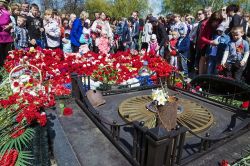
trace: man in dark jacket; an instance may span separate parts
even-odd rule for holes
[[[243,17],[243,22],[242,24],[244,31],[245,34],[244,34],[243,38],[246,40],[250,43],[250,34],[249,19],[250,19],[249,16],[250,16],[249,13],[245,13]],[[250,85],[250,61],[248,60],[246,69],[245,70],[243,75],[244,75],[246,83]]]
[[[250,17],[249,19],[250,16],[249,13],[246,13],[243,15],[242,24],[244,32],[244,34],[243,39],[248,40],[246,41],[250,42],[250,32],[249,21]]]
[[[139,22],[138,13],[139,15],[138,11],[134,11],[132,14],[133,22],[133,27],[131,35],[132,37],[132,49],[139,50],[139,32],[140,34],[139,26]]]
[[[36,47],[34,46],[39,46],[43,48],[45,47],[44,37],[44,33],[43,22],[42,18],[39,17],[39,7],[35,4],[31,4],[31,12],[29,16],[27,16],[26,27],[28,31],[28,33],[30,40],[30,46]]]
[[[242,17],[236,13],[239,11],[239,6],[234,4],[230,5],[226,8],[227,15],[232,18],[231,19],[231,20],[229,24],[229,27],[225,33],[228,34],[229,34],[232,28],[235,27],[240,26],[242,23]]]

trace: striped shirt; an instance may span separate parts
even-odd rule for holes
[[[28,47],[28,30],[26,28],[22,27],[16,26],[15,32],[16,36],[16,40],[18,47],[24,48]]]

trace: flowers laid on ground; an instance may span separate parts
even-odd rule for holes
[[[48,107],[52,107],[56,104],[55,100],[55,96],[62,96],[69,95],[71,91],[68,86],[71,81],[70,74],[75,73],[82,75],[91,76],[92,80],[96,80],[108,84],[122,84],[136,81],[138,76],[138,71],[142,68],[144,60],[148,62],[148,68],[155,74],[148,76],[155,80],[159,77],[168,76],[172,69],[165,60],[153,54],[149,54],[145,52],[143,54],[136,51],[119,52],[115,54],[106,55],[102,55],[89,52],[83,55],[78,53],[64,54],[60,49],[52,50],[30,48],[28,51],[22,50],[14,50],[9,53],[4,65],[5,69],[0,72],[3,78],[0,84],[0,146],[0,165],[28,165],[33,156],[29,152],[25,151],[33,138],[35,131],[31,126],[38,125],[45,126],[47,122],[46,114],[43,110]],[[62,110],[62,115],[69,116],[73,113],[72,109],[64,106]]]
[[[249,105],[249,101],[246,101],[242,103],[241,106],[242,109],[248,109]]]
[[[0,85],[0,91],[5,93],[0,93],[0,132],[1,130],[0,139],[0,163],[5,163],[0,165],[17,165],[30,165],[29,161],[33,158],[30,152],[25,151],[28,147],[32,139],[35,132],[30,126],[36,125],[45,126],[47,122],[46,114],[43,110],[44,108],[54,106],[55,102],[54,98],[54,94],[49,91],[49,89],[41,84],[41,73],[37,75],[37,73],[31,69],[29,65],[19,65],[15,67],[9,73],[5,72],[1,75],[2,79],[2,83]],[[38,73],[41,71],[37,71]]]
[[[18,151],[16,150],[11,150],[7,151],[2,157],[1,155],[0,165],[3,166],[14,166],[16,162],[18,155]]]
[[[227,160],[222,160],[220,164],[220,166],[230,166]]]
[[[115,54],[105,55],[96,54],[91,52],[86,53],[82,56],[77,53],[66,54],[65,57],[61,50],[54,50],[36,49],[31,49],[31,51],[17,50],[12,51],[7,58],[5,65],[8,72],[16,66],[24,61],[28,62],[29,64],[38,67],[42,72],[42,80],[44,81],[49,80],[50,85],[53,87],[52,91],[59,85],[70,83],[70,74],[74,72],[80,75],[84,75],[91,76],[95,79],[102,82],[110,84],[119,84],[130,79],[138,76],[138,72],[143,65],[144,60],[148,62],[148,68],[156,74],[151,76],[154,81],[158,77],[168,76],[172,69],[170,65],[162,58],[158,56],[151,54],[145,53],[142,55],[135,51],[119,52]]]
[[[65,107],[63,111],[63,115],[65,116],[69,116],[72,115],[73,111],[71,108],[67,107]]]
[[[118,71],[119,69],[117,65],[117,68],[113,66],[107,65],[105,66],[99,66],[99,68],[95,71],[94,71],[92,76],[96,79],[104,83],[110,84],[114,84],[119,78],[118,75]]]

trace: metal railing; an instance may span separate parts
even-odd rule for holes
[[[191,92],[188,86],[184,80],[183,78],[180,78],[183,84],[183,86],[182,88],[178,87],[175,86],[176,82],[176,78],[178,77],[176,72],[172,72],[171,75],[170,79],[168,81],[168,87],[173,90],[177,91],[180,93],[201,99],[205,99],[207,103],[208,102],[215,105],[222,105],[232,110],[240,109],[240,108],[233,105],[232,104],[233,100],[234,102],[234,96],[236,95],[250,93],[249,90],[238,93],[232,93],[226,92],[228,93],[223,95],[221,94],[213,94],[208,91],[200,91],[196,93]],[[249,104],[248,110],[250,110],[250,106]],[[216,97],[216,99],[214,98],[212,97]],[[208,83],[211,84],[211,82]]]
[[[137,166],[153,166],[176,165],[180,165],[181,163],[182,153],[185,140],[185,136],[188,129],[184,127],[177,126],[176,130],[168,131],[158,127],[150,129],[144,126],[144,122],[137,122],[118,124],[117,121],[111,121],[104,117],[92,106],[87,98],[86,93],[87,89],[90,89],[89,80],[82,82],[82,78],[76,74],[71,74],[72,84],[72,95],[75,99],[77,103],[81,108],[96,125],[103,133],[113,144],[128,160],[132,165]],[[121,128],[125,126],[129,126],[133,129],[133,133],[131,145],[133,147],[130,149],[126,148],[121,141],[121,136],[120,138]],[[88,82],[87,86],[83,83]]]

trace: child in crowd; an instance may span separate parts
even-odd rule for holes
[[[26,17],[21,15],[17,16],[17,25],[15,29],[15,35],[16,45],[16,49],[20,49],[27,48],[28,46],[28,30],[26,28]]]
[[[186,24],[184,24],[186,23],[181,21],[181,16],[178,14],[174,14],[173,16],[172,23],[170,25],[170,29],[173,33],[174,31],[178,32],[180,30],[184,30],[186,34],[188,32],[188,28]]]
[[[170,64],[176,68],[177,70],[178,68],[178,63],[177,58],[176,45],[178,41],[178,39],[179,33],[177,31],[173,31],[172,33],[172,37],[169,42],[168,46],[168,50],[170,55]]]
[[[150,46],[149,49],[150,47],[149,52],[150,52],[154,54],[158,54],[157,53],[160,47],[159,46],[158,41],[157,43],[157,38],[155,34],[152,34],[151,39],[149,43]]]
[[[70,38],[70,30],[66,30],[65,33],[63,40],[62,38],[63,49],[64,53],[72,53],[71,43]]]
[[[81,55],[82,55],[88,52],[89,50],[90,52],[89,48],[92,42],[91,36],[90,33],[90,20],[89,19],[85,20],[85,21],[82,34],[80,38],[81,47],[80,45],[79,50],[79,51]]]
[[[229,43],[226,49],[221,63],[226,69],[226,73],[228,77],[231,77],[237,80],[241,80],[241,77],[243,72],[246,67],[247,62],[249,55],[249,45],[247,41],[245,39],[244,41],[242,37],[244,34],[243,27],[233,27],[231,31],[232,36],[232,40]]]
[[[176,50],[178,55],[181,59],[181,63],[184,76],[184,77],[188,77],[188,69],[187,62],[190,55],[190,38],[188,34],[187,36],[187,31],[183,30],[179,30],[179,33],[180,37],[178,38],[177,47],[176,45],[177,50]]]
[[[101,37],[96,39],[96,46],[98,46],[99,52],[99,53],[104,54],[108,54],[110,50],[110,46],[109,41],[107,34],[108,33],[104,30],[102,30],[101,35]]]
[[[47,9],[46,11],[45,9],[44,20],[44,26],[46,38],[47,44],[47,48],[51,49],[55,49],[60,47],[61,31],[58,24],[52,17],[53,12],[52,9]]]
[[[212,38],[216,45],[211,45],[209,49],[208,56],[209,54],[208,69],[208,74],[216,74],[216,69],[215,71],[217,64],[218,66],[218,62],[221,62],[221,60],[225,51],[226,48],[230,40],[230,37],[224,33],[225,29],[226,28],[222,25],[220,25],[216,30],[216,34],[212,36],[214,37]]]

